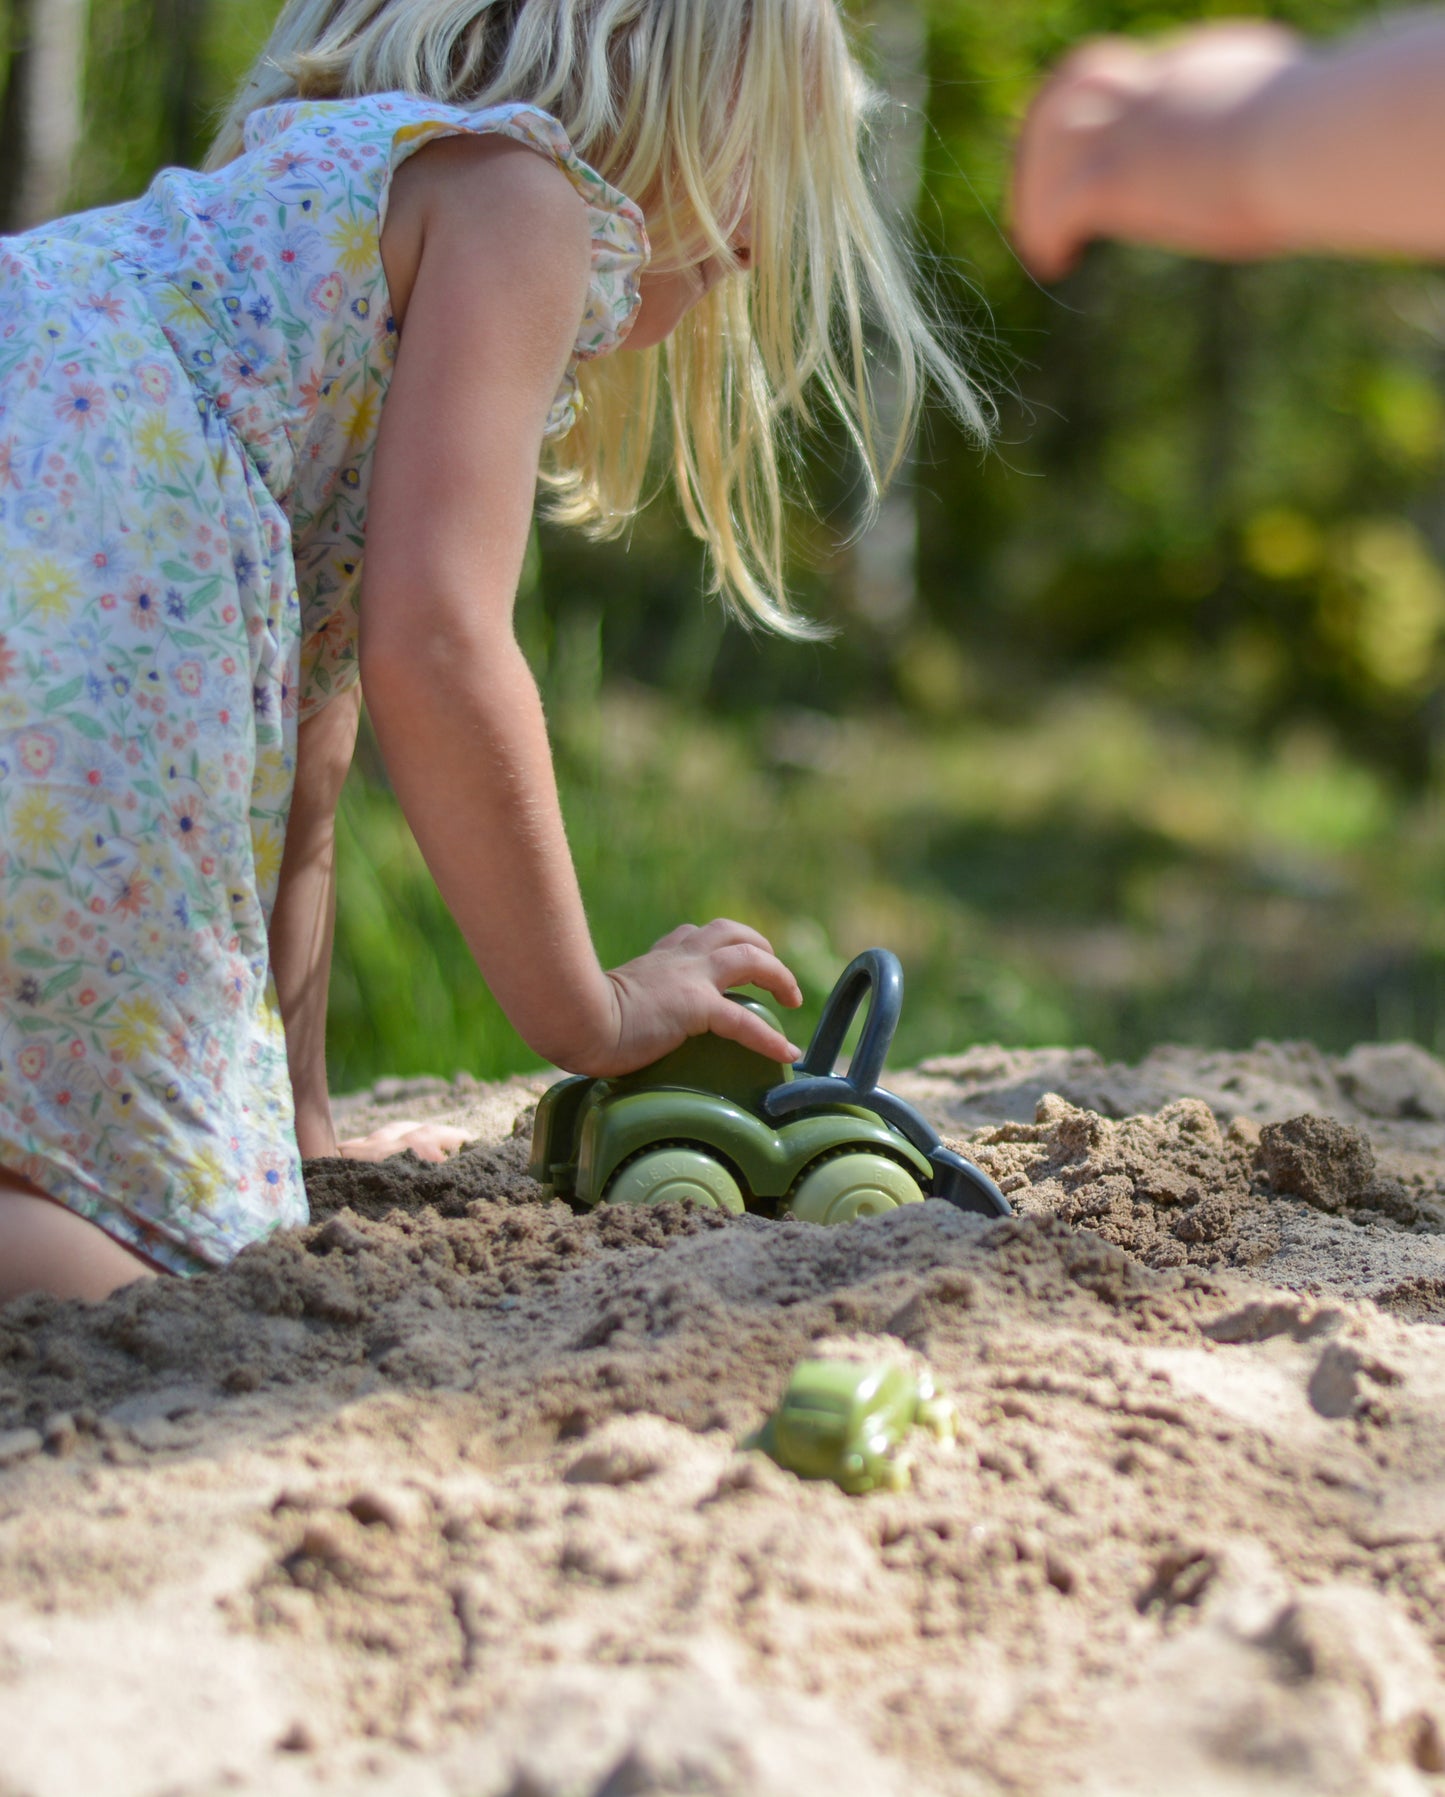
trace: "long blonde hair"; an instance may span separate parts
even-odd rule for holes
[[[671,419],[671,465],[688,524],[710,548],[715,584],[740,611],[794,636],[813,633],[784,598],[784,462],[791,450],[790,427],[811,423],[815,393],[824,396],[859,451],[874,504],[905,453],[928,380],[980,439],[988,435],[987,404],[917,296],[909,257],[875,204],[863,152],[877,100],[850,51],[833,0],[290,0],[217,136],[207,163],[214,168],[241,152],[244,120],[253,109],[292,97],[331,98],[400,90],[471,110],[525,100],[555,115],[579,155],[613,185],[644,204],[657,262],[728,254],[744,205],[748,211],[751,274],[717,284],[658,351],[604,357],[581,365],[583,411],[572,431],[552,445],[545,473],[553,515],[603,536],[619,532],[641,504],[665,379]],[[882,421],[869,366],[880,354],[892,367],[892,397]]]

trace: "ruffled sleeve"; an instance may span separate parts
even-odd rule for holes
[[[245,123],[246,153],[213,177],[193,177],[202,186],[174,210],[198,244],[183,265],[222,269],[204,287],[205,305],[187,287],[185,315],[200,331],[196,358],[216,367],[207,395],[239,432],[262,480],[287,512],[302,621],[300,709],[305,718],[357,679],[360,588],[367,508],[378,431],[399,340],[379,251],[394,171],[427,143],[453,135],[505,136],[552,160],[564,171],[588,210],[592,272],[574,347],[544,428],[549,438],[564,434],[579,412],[577,365],[618,347],[635,319],[649,247],[640,209],[577,156],[558,122],[536,107],[520,104],[477,110],[448,106],[413,95],[389,93],[337,100],[294,100],[254,111]]]
[[[526,104],[509,104],[470,114],[455,108],[437,108],[393,129],[390,172],[425,144],[452,135],[501,135],[534,149],[555,162],[568,177],[587,207],[591,234],[591,278],[574,350],[548,417],[544,435],[549,438],[565,434],[575,420],[579,406],[577,369],[580,362],[611,352],[625,340],[640,302],[639,279],[651,253],[640,208],[577,156],[559,122],[540,109]],[[380,225],[385,223],[387,192],[380,200]]]

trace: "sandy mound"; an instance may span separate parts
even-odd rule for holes
[[[989,1224],[936,1202],[840,1229],[659,1209],[578,1214],[539,1199],[525,1176],[525,1112],[538,1087],[409,1084],[352,1103],[350,1125],[399,1107],[462,1116],[480,1141],[449,1166],[312,1164],[313,1226],[252,1249],[222,1275],[134,1290],[94,1309],[29,1299],[0,1311],[0,1792],[6,1797],[341,1791],[376,1797],[631,1797],[650,1792],[806,1797],[916,1793],[1425,1794],[1445,1780],[1445,1068],[1414,1048],[1368,1048],[1334,1061],[1301,1047],[1262,1047],[1245,1056],[1160,1051],[1133,1069],[1085,1055],[972,1051],[894,1081],[995,1173],[1020,1214]],[[796,1359],[827,1348],[925,1355],[963,1420],[954,1449],[918,1435],[912,1488],[860,1498],[797,1480],[736,1444],[776,1400]]]

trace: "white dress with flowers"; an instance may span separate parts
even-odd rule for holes
[[[631,320],[647,244],[638,210],[574,156],[555,120],[528,106],[468,112],[388,94],[355,101],[291,103],[252,114],[243,155],[215,175],[168,170],[141,199],[0,241],[0,1163],[162,1266],[183,1273],[223,1263],[274,1227],[306,1218],[284,1042],[266,946],[293,779],[297,722],[356,680],[358,587],[369,467],[397,340],[377,245],[392,170],[426,141],[461,132],[502,133],[557,161],[587,204],[593,232],[593,277],[575,359],[614,348]],[[549,419],[549,434],[566,430],[575,411],[575,361]]]

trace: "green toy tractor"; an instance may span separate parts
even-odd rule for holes
[[[782,1065],[729,1040],[708,1034],[691,1039],[646,1068],[616,1079],[567,1078],[550,1087],[539,1102],[528,1171],[552,1195],[589,1205],[685,1200],[739,1214],[747,1210],[829,1224],[873,1216],[933,1195],[985,1216],[1010,1215],[1009,1202],[982,1170],[946,1146],[918,1111],[877,1085],[901,1009],[902,975],[896,956],[875,948],[857,957],[841,976],[825,1005],[808,1051],[795,1066]],[[870,1006],[846,1076],[832,1071],[849,1027],[865,997]],[[756,1001],[728,995],[771,1017]]]

